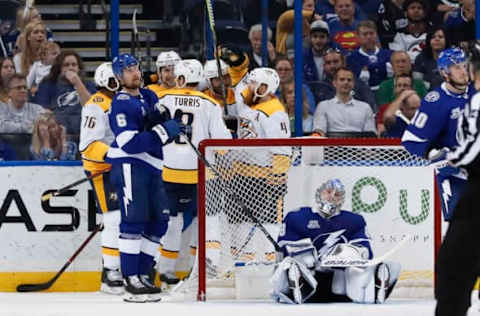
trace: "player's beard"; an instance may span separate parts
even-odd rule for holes
[[[132,81],[128,83],[124,83],[124,87],[128,89],[134,90],[135,89],[139,89],[141,86],[141,79],[132,79]]]
[[[455,80],[451,77],[450,76],[449,81],[450,85],[454,87],[456,89],[461,91],[465,91],[469,83],[467,78],[466,83],[462,83]]]

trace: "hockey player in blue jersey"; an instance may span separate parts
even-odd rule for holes
[[[113,60],[112,68],[115,75],[121,83],[122,88],[113,99],[109,115],[109,122],[115,138],[107,154],[106,161],[112,164],[112,181],[114,185],[120,202],[121,216],[119,244],[121,266],[125,289],[124,300],[130,302],[158,301],[161,290],[153,285],[147,276],[154,262],[160,239],[167,229],[169,217],[169,213],[161,175],[162,169],[162,146],[172,141],[180,132],[182,126],[170,118],[157,102],[157,97],[152,91],[140,88],[141,84],[141,74],[138,61],[132,56],[128,54],[122,54]]]
[[[366,224],[364,218],[360,215],[341,209],[345,196],[345,187],[339,179],[331,179],[322,184],[316,191],[315,198],[316,205],[312,207],[303,207],[289,212],[283,221],[283,226],[278,239],[279,246],[282,248],[284,259],[278,266],[271,280],[273,285],[272,297],[278,302],[284,303],[333,302],[383,303],[388,298],[398,278],[400,271],[400,264],[391,262],[363,267],[353,265],[346,267],[322,267],[322,262],[333,260],[350,261],[372,259],[373,255],[369,239],[366,233]]]
[[[440,53],[437,63],[439,71],[445,81],[437,88],[427,94],[422,101],[421,105],[402,137],[402,144],[410,153],[426,158],[437,164],[436,177],[442,202],[442,209],[445,220],[450,221],[453,210],[466,184],[467,174],[464,170],[447,165],[445,158],[445,153],[452,150],[458,145],[457,136],[457,121],[473,91],[469,86],[469,78],[467,70],[467,62],[465,53],[460,48],[449,48]]]

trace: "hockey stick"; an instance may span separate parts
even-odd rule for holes
[[[253,214],[246,206],[243,201],[242,201],[231,187],[230,184],[223,180],[223,178],[218,170],[210,164],[202,154],[191,141],[185,133],[180,133],[187,142],[195,152],[198,157],[207,167],[211,169],[214,174],[220,179],[222,179],[224,185],[223,188],[229,195],[233,197],[234,201],[239,205],[242,210],[255,224],[264,234],[268,240],[274,247],[277,252],[281,252],[281,248],[266,229]]]
[[[213,10],[212,4],[211,0],[205,0],[206,4],[207,13],[208,13],[209,24],[212,35],[213,40],[214,52],[215,57],[217,66],[218,74],[221,84],[222,97],[222,101],[224,106],[224,110],[225,116],[226,116],[230,115],[228,113],[226,97],[226,90],[221,70],[221,67],[219,55],[217,51],[217,39],[215,30],[215,26]]]
[[[110,170],[109,168],[108,170],[97,173],[92,174],[89,176],[76,181],[71,184],[68,185],[53,192],[46,194],[41,197],[41,201],[43,202],[48,200],[52,198],[53,197],[60,195],[66,191],[83,183],[102,175]]]
[[[87,238],[80,246],[71,257],[56,274],[53,278],[46,282],[37,284],[21,284],[16,287],[17,292],[32,292],[45,290],[50,288],[55,282],[63,273],[70,265],[85,247],[90,241],[103,227],[103,223],[97,226],[90,234]]]
[[[378,264],[384,261],[398,250],[403,247],[409,238],[409,236],[407,235],[391,249],[381,256],[369,260],[365,259],[356,259],[352,260],[342,259],[336,259],[333,257],[322,260],[319,265],[322,267],[332,267],[330,268],[339,267],[364,267],[373,266]]]

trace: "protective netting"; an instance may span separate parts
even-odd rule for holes
[[[389,259],[401,262],[403,269],[400,282],[408,286],[432,288],[434,243],[433,212],[434,204],[433,171],[425,160],[410,155],[400,146],[329,145],[307,146],[280,146],[267,143],[263,146],[246,146],[244,141],[241,147],[231,146],[207,146],[205,156],[217,172],[205,167],[205,177],[201,177],[199,185],[205,187],[205,227],[198,227],[205,232],[205,240],[200,233],[199,252],[204,246],[206,258],[203,262],[196,262],[190,276],[182,285],[181,290],[196,294],[198,284],[199,270],[205,267],[208,298],[212,297],[213,291],[223,293],[218,297],[228,297],[232,295],[226,288],[235,286],[236,266],[274,265],[276,256],[274,248],[252,217],[256,218],[274,239],[278,237],[282,219],[288,212],[302,206],[314,206],[314,191],[325,181],[332,178],[339,178],[345,185],[346,197],[343,209],[362,214],[365,218],[372,241],[374,255],[379,256],[386,252],[403,238],[409,238],[408,244]]]

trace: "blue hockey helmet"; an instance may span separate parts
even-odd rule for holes
[[[439,55],[437,62],[437,67],[440,73],[443,70],[449,73],[449,67],[455,64],[467,63],[467,58],[465,52],[461,49],[457,47],[452,47],[454,48],[449,48],[442,51]]]
[[[120,54],[120,55],[114,58],[112,62],[112,66],[113,72],[118,78],[122,78],[122,73],[124,69],[135,65],[139,65],[138,61],[133,55],[129,54]]]

